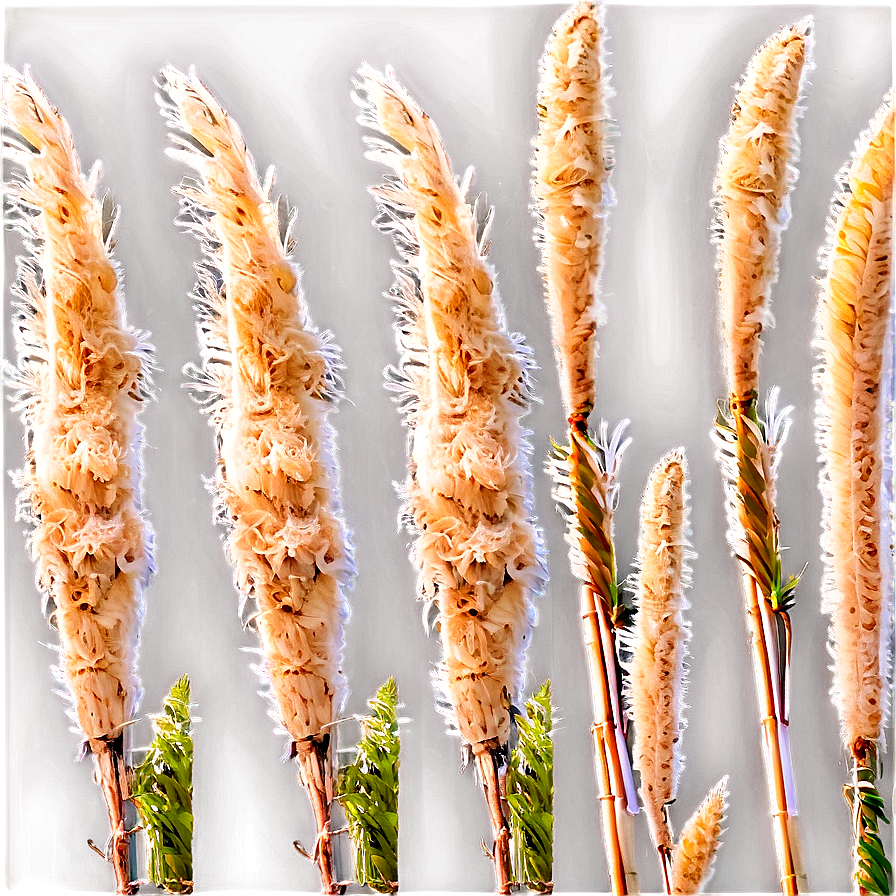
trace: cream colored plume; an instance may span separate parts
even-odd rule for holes
[[[824,608],[831,616],[830,630],[834,675],[833,697],[839,713],[843,739],[848,749],[864,751],[861,741],[878,742],[886,712],[892,596],[892,527],[888,491],[892,475],[892,440],[893,276],[892,253],[894,163],[894,111],[891,93],[858,143],[855,155],[842,173],[829,224],[829,241],[819,303],[817,347],[820,351],[818,421],[818,436],[823,466],[820,483],[825,505],[822,545],[825,559]]]
[[[538,106],[540,124],[535,146],[533,190],[536,212],[540,220],[536,236],[543,256],[541,265],[567,414],[587,417],[595,401],[596,329],[603,323],[604,309],[599,298],[598,282],[606,232],[606,214],[614,199],[607,179],[613,162],[608,140],[610,125],[606,102],[611,95],[602,49],[605,38],[601,10],[598,3],[581,2],[571,8],[557,21],[541,61]]]
[[[716,195],[719,281],[728,378],[731,397],[740,402],[748,401],[758,386],[758,369],[762,329],[770,320],[769,304],[771,287],[777,278],[777,263],[781,235],[790,217],[789,194],[796,179],[799,146],[795,123],[801,110],[798,104],[811,50],[811,16],[773,35],[754,56],[736,93],[729,132],[721,141],[721,158],[715,185]]]
[[[542,587],[544,576],[539,533],[532,518],[529,449],[519,419],[528,411],[528,355],[518,337],[509,336],[484,256],[488,218],[479,221],[464,197],[465,188],[458,187],[436,128],[389,71],[384,76],[366,66],[361,69],[357,100],[364,110],[358,121],[389,138],[368,138],[369,153],[396,173],[373,191],[380,203],[379,225],[393,235],[403,260],[395,266],[397,281],[392,293],[398,307],[400,368],[390,372],[393,388],[400,393],[411,435],[410,473],[405,490],[405,512],[416,539],[413,549],[423,599],[437,603],[444,660],[444,684],[462,736],[467,743],[506,742],[510,732],[510,703],[520,692],[524,653],[532,621],[532,595]]]
[[[208,394],[207,408],[218,436],[218,469],[214,484],[220,520],[230,525],[226,543],[240,592],[257,603],[256,622],[273,699],[284,728],[300,749],[323,738],[341,706],[345,689],[340,664],[347,605],[344,591],[354,572],[347,532],[340,516],[333,430],[327,418],[338,392],[338,360],[327,336],[312,328],[290,256],[291,240],[282,230],[277,204],[271,197],[272,172],[262,185],[237,125],[196,76],[168,67],[162,72],[162,103],[179,149],[168,151],[198,171],[199,181],[184,181],[181,224],[197,231],[205,246],[196,296],[204,369],[192,371],[197,389]]]
[[[639,551],[635,598],[636,610],[627,692],[634,727],[633,767],[640,772],[640,791],[655,846],[672,851],[672,836],[664,815],[664,807],[675,799],[681,764],[680,740],[684,725],[683,702],[686,648],[691,628],[682,615],[688,606],[684,592],[689,579],[687,531],[688,527],[687,468],[683,449],[678,449],[667,454],[651,472],[642,502]]]
[[[677,894],[696,894],[701,892],[711,877],[714,858],[720,845],[728,798],[727,775],[712,789],[702,804],[684,826],[674,853],[672,869],[672,893]]]
[[[11,221],[24,235],[29,254],[19,259],[16,314],[17,370],[9,371],[28,433],[25,466],[16,479],[20,489],[19,516],[33,524],[29,543],[37,568],[37,584],[45,593],[61,640],[59,676],[72,696],[72,714],[94,753],[123,755],[122,747],[113,745],[133,718],[141,690],[136,673],[138,631],[142,616],[142,592],[153,570],[150,531],[141,507],[141,454],[144,436],[136,418],[147,398],[151,351],[141,334],[126,325],[117,267],[112,258],[114,211],[95,195],[98,167],[84,180],[69,129],[26,69],[22,76],[8,68],[3,76],[6,156],[23,169],[7,187]]]

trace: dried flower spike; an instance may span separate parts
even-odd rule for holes
[[[535,144],[533,189],[536,211],[540,221],[537,236],[542,252],[542,268],[566,413],[587,418],[595,403],[596,329],[603,323],[604,311],[597,292],[606,231],[606,212],[614,200],[608,178],[613,162],[608,140],[610,128],[607,101],[611,94],[602,53],[605,36],[600,5],[582,1],[568,10],[555,25],[541,61],[538,104],[540,124]]]
[[[33,525],[28,542],[37,567],[37,585],[44,592],[61,639],[59,676],[71,695],[73,717],[96,761],[97,778],[106,799],[113,831],[108,856],[114,865],[118,893],[135,892],[129,861],[124,801],[128,798],[126,727],[133,717],[141,691],[136,672],[138,630],[142,615],[142,592],[152,572],[151,533],[142,512],[140,479],[143,438],[137,416],[148,396],[150,349],[141,334],[126,325],[118,271],[111,254],[115,213],[95,195],[98,167],[86,181],[82,174],[69,128],[26,69],[22,75],[8,68],[4,75],[5,154],[23,170],[7,187],[11,223],[25,236],[27,254],[19,259],[16,314],[17,368],[8,370],[28,434],[25,468],[15,477],[20,490],[18,515]]]
[[[361,70],[356,99],[364,110],[358,121],[389,139],[367,138],[369,157],[381,161],[396,173],[372,191],[381,206],[377,224],[394,238],[400,254],[392,296],[398,308],[399,369],[386,372],[404,408],[410,432],[410,473],[404,490],[406,522],[414,536],[413,559],[420,571],[421,598],[438,606],[446,700],[464,742],[471,747],[484,782],[496,839],[495,858],[498,890],[510,892],[509,833],[498,789],[511,728],[511,702],[520,694],[524,652],[532,621],[532,595],[540,589],[545,575],[539,535],[532,517],[528,448],[520,419],[529,410],[528,354],[519,337],[508,335],[485,256],[490,213],[481,219],[463,198],[470,178],[457,185],[436,127],[389,71],[384,76],[365,65]]]
[[[198,78],[169,67],[162,72],[160,99],[177,148],[168,152],[197,170],[200,180],[187,179],[180,188],[183,227],[197,231],[204,249],[195,297],[203,356],[203,370],[189,369],[218,435],[218,471],[214,482],[219,520],[228,524],[227,548],[243,600],[253,596],[258,609],[255,618],[276,715],[292,742],[318,825],[316,853],[325,893],[343,892],[334,872],[328,821],[332,796],[331,725],[343,703],[344,685],[340,664],[347,605],[344,592],[354,573],[350,544],[338,501],[335,435],[327,417],[338,394],[338,357],[328,337],[311,326],[290,256],[288,226],[271,197],[273,171],[262,185],[238,127]]]
[[[667,807],[676,797],[681,761],[680,738],[684,727],[683,704],[686,646],[691,630],[682,613],[689,607],[683,592],[689,580],[687,529],[686,461],[682,449],[667,454],[651,472],[642,502],[639,553],[635,600],[636,609],[627,692],[635,733],[632,763],[641,776],[640,791],[652,838],[665,864],[671,858],[673,846],[672,834],[666,815]]]
[[[715,186],[718,217],[719,283],[722,301],[722,318],[730,393],[734,401],[747,402],[758,388],[762,328],[770,319],[769,304],[771,287],[777,278],[777,263],[781,235],[790,217],[789,194],[796,180],[799,146],[795,123],[801,110],[798,104],[811,48],[811,16],[772,36],[753,58],[736,93],[729,132],[721,142],[721,159]]]
[[[859,892],[887,892],[890,869],[879,834],[879,820],[885,820],[883,802],[875,788],[877,750],[887,712],[893,596],[893,538],[889,490],[892,482],[893,321],[892,266],[894,158],[894,113],[891,93],[858,143],[855,154],[840,176],[829,223],[829,241],[819,302],[817,347],[821,358],[816,379],[820,392],[817,422],[823,468],[820,481],[824,502],[823,548],[825,565],[823,609],[831,615],[830,635],[834,677],[832,695],[840,717],[841,737],[853,763],[853,782],[848,792],[855,820],[854,876]]]
[[[720,845],[728,798],[727,775],[710,792],[702,804],[684,826],[675,850],[672,866],[672,893],[677,894],[696,894],[701,892],[711,877],[714,858]]]

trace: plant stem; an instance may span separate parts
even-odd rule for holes
[[[594,738],[596,770],[603,818],[604,840],[612,889],[615,896],[624,896],[638,892],[638,881],[631,855],[631,817],[628,811],[631,773],[630,764],[621,724],[621,710],[616,669],[615,640],[605,606],[589,585],[582,586],[582,614],[584,639],[589,665],[595,722],[592,728]]]
[[[331,778],[328,743],[324,743],[314,739],[308,739],[297,744],[297,757],[300,770],[300,779],[308,793],[317,828],[317,840],[313,855],[320,871],[322,891],[327,896],[343,894],[346,886],[338,882],[338,878],[335,872],[335,865],[330,827],[330,813],[333,791]]]
[[[113,866],[116,880],[116,894],[132,894],[137,892],[137,885],[132,880],[130,856],[130,836],[125,821],[125,802],[129,795],[124,748],[124,736],[120,735],[112,741],[91,741],[91,750],[94,755],[96,770],[96,779],[102,790],[106,803],[110,821],[111,833],[111,846],[108,857]]]
[[[796,807],[792,795],[793,775],[789,745],[789,730],[782,711],[786,700],[776,685],[779,662],[777,642],[770,637],[775,630],[773,619],[765,618],[772,612],[759,592],[757,583],[750,573],[745,572],[743,579],[754,664],[754,668],[763,734],[763,748],[772,812],[782,891],[785,896],[798,896],[801,886],[806,887],[806,877],[801,865]]]
[[[664,893],[668,896],[672,896],[671,870],[672,858],[671,852],[666,846],[659,846],[658,850],[663,877]]]
[[[473,745],[473,751],[482,782],[495,836],[494,857],[496,880],[496,892],[502,896],[507,896],[511,893],[512,875],[510,849],[510,834],[502,804],[501,786],[502,782],[497,763],[497,745],[490,742],[482,742]]]

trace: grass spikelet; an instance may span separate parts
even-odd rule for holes
[[[329,802],[332,794],[329,727],[342,705],[344,686],[340,663],[347,604],[344,592],[354,574],[351,545],[340,515],[334,433],[327,416],[339,394],[339,358],[327,335],[311,326],[290,255],[289,218],[272,198],[272,171],[262,185],[237,125],[197,77],[169,67],[162,72],[160,101],[173,133],[170,154],[196,169],[199,179],[186,179],[179,190],[182,200],[181,225],[198,233],[204,250],[195,298],[203,357],[202,370],[188,369],[217,433],[218,467],[214,482],[218,519],[228,525],[227,549],[243,599],[253,596],[257,607],[255,617],[276,714],[293,742],[318,825],[317,858],[326,892],[341,892],[334,875],[329,840]]]
[[[672,893],[677,894],[696,894],[701,892],[711,877],[714,858],[720,845],[728,798],[727,775],[710,792],[702,804],[684,826],[675,850],[672,868]]]
[[[357,884],[368,886],[378,893],[398,893],[398,816],[400,735],[398,714],[398,689],[391,677],[368,703],[372,714],[358,717],[363,732],[353,762],[339,771],[336,795],[345,811],[355,852],[355,875]]]
[[[683,710],[685,663],[690,627],[682,615],[688,606],[684,593],[689,580],[687,529],[688,509],[686,487],[687,468],[683,450],[669,452],[651,472],[642,502],[639,553],[635,600],[636,611],[632,642],[632,655],[628,668],[627,695],[634,727],[633,764],[641,779],[640,791],[654,845],[668,855],[672,849],[672,834],[666,818],[666,806],[675,799],[682,760],[680,740],[684,725]]]
[[[880,820],[886,822],[883,802],[876,789],[877,749],[887,712],[892,613],[893,538],[889,488],[892,482],[893,316],[892,257],[894,153],[894,113],[891,93],[857,144],[855,154],[840,175],[829,222],[829,244],[824,256],[826,271],[819,298],[817,348],[819,352],[817,432],[823,466],[820,481],[824,501],[823,550],[825,566],[822,607],[831,615],[830,639],[834,673],[832,697],[839,714],[842,740],[853,764],[852,782],[846,790],[855,820],[854,878],[861,892],[887,893],[891,871],[879,833]]]
[[[496,784],[510,732],[510,705],[521,686],[524,652],[532,621],[532,595],[541,589],[544,577],[540,538],[532,517],[528,447],[520,420],[529,409],[528,354],[520,337],[508,334],[485,255],[491,213],[480,214],[484,202],[472,207],[464,199],[471,175],[456,183],[436,127],[388,70],[385,76],[366,66],[361,69],[356,100],[363,109],[359,121],[385,137],[367,137],[368,155],[394,171],[374,193],[381,209],[376,223],[394,238],[400,256],[392,295],[398,311],[397,337],[401,360],[398,368],[386,372],[391,386],[398,394],[410,432],[410,473],[404,491],[406,520],[415,539],[412,556],[420,572],[421,598],[438,605],[445,689],[462,739],[471,746],[486,787],[497,842],[496,865],[500,892],[510,887],[508,837]]]
[[[831,243],[826,254],[827,272],[822,284],[819,306],[819,440],[824,466],[820,485],[825,499],[825,528],[823,543],[826,568],[824,608],[831,616],[831,634],[835,674],[834,699],[840,715],[844,744],[850,749],[857,740],[876,742],[880,737],[886,704],[887,654],[887,563],[890,551],[885,469],[888,443],[887,424],[888,328],[892,326],[892,207],[894,154],[892,97],[888,99],[859,143],[851,164],[842,172],[829,229]]]
[[[773,35],[753,57],[737,90],[729,132],[721,142],[721,160],[715,184],[722,319],[730,393],[736,401],[746,401],[757,392],[762,329],[770,320],[769,303],[771,286],[776,280],[781,234],[790,218],[789,193],[796,179],[799,144],[796,133],[796,120],[801,110],[798,104],[811,48],[811,16]]]
[[[84,179],[69,128],[26,69],[22,75],[7,68],[3,84],[5,154],[20,170],[7,188],[10,223],[23,234],[27,252],[19,259],[15,331],[18,365],[7,370],[27,432],[25,467],[14,477],[20,490],[17,516],[32,525],[28,543],[37,568],[37,585],[44,593],[61,642],[59,676],[71,696],[73,717],[97,763],[97,777],[107,802],[113,834],[107,857],[113,862],[119,893],[133,892],[123,800],[127,797],[125,727],[132,719],[141,693],[136,672],[138,632],[142,616],[142,592],[153,570],[150,529],[142,513],[140,476],[143,439],[137,416],[149,394],[150,349],[141,334],[126,325],[117,268],[111,254],[116,211],[97,197],[98,166]]]
[[[606,36],[602,21],[602,9],[597,3],[581,2],[570,8],[556,23],[541,60],[538,103],[539,131],[535,141],[533,191],[539,224],[536,237],[542,251],[542,268],[566,414],[587,417],[595,403],[596,332],[605,316],[598,294],[598,282],[606,232],[606,215],[614,200],[608,178],[613,162],[608,140],[610,128],[607,100],[612,95],[602,53]]]
[[[132,796],[149,839],[149,876],[152,883],[170,893],[191,893],[193,889],[192,845],[193,831],[192,792],[193,748],[189,679],[185,675],[174,684],[164,702],[162,713],[152,717],[155,736],[142,762],[134,768]]]

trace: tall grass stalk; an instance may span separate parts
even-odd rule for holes
[[[639,890],[633,850],[632,816],[639,810],[626,740],[618,630],[628,615],[618,584],[613,529],[617,466],[627,442],[622,440],[623,423],[608,440],[606,423],[602,421],[599,435],[588,431],[587,420],[596,400],[597,330],[605,318],[598,288],[606,236],[606,217],[614,197],[608,180],[613,161],[609,143],[613,130],[607,103],[611,94],[605,50],[606,34],[600,5],[583,1],[570,8],[556,23],[541,60],[538,96],[539,131],[535,139],[533,189],[541,265],[564,404],[569,423],[567,445],[555,445],[548,466],[556,482],[555,499],[567,519],[567,537],[574,574],[582,581],[580,607],[594,714],[592,730],[607,865],[613,893],[624,894]]]
[[[333,726],[346,692],[340,662],[348,608],[345,592],[354,575],[351,545],[340,507],[334,431],[328,417],[341,393],[339,351],[311,323],[291,255],[290,212],[273,197],[273,169],[262,183],[237,125],[193,71],[186,75],[169,66],[161,73],[159,102],[172,130],[172,156],[194,168],[199,178],[186,178],[178,191],[182,200],[181,225],[199,236],[203,252],[195,298],[203,364],[186,370],[216,432],[219,465],[213,482],[217,520],[227,526],[226,545],[243,605],[252,597],[256,609],[250,621],[259,634],[263,661],[259,669],[269,686],[273,716],[287,733],[315,818],[317,836],[313,856],[319,868],[324,893],[341,893],[345,889],[336,872],[330,827],[333,792]]]
[[[883,800],[876,787],[878,761],[888,709],[892,642],[893,590],[893,366],[894,362],[893,263],[894,112],[892,92],[857,143],[855,154],[840,175],[829,222],[829,236],[818,308],[817,433],[823,466],[820,481],[824,502],[823,546],[825,569],[822,604],[831,617],[830,643],[833,660],[832,698],[839,714],[842,742],[852,766],[850,783],[845,790],[854,821],[853,877],[858,893],[887,893],[892,872],[879,827],[887,820]]]
[[[409,474],[403,490],[405,522],[414,539],[411,556],[419,571],[420,598],[437,607],[443,660],[436,677],[447,714],[473,759],[483,783],[494,834],[494,858],[498,893],[509,893],[512,882],[510,835],[503,792],[512,721],[511,706],[521,692],[524,657],[533,619],[532,596],[540,590],[545,576],[539,532],[532,517],[532,487],[526,435],[520,420],[530,407],[529,354],[520,336],[509,334],[486,259],[491,213],[480,199],[473,207],[465,199],[472,172],[458,183],[435,125],[389,70],[383,75],[366,66],[361,69],[356,97],[363,110],[358,121],[383,136],[367,137],[368,155],[393,170],[382,185],[372,189],[381,209],[376,223],[393,237],[400,257],[394,267],[399,365],[387,371],[390,386],[397,392],[409,431]]]
[[[764,411],[759,404],[759,360],[763,329],[770,321],[770,289],[776,279],[781,237],[789,218],[789,195],[796,179],[799,144],[796,133],[799,104],[812,43],[810,17],[773,35],[753,57],[737,90],[729,131],[721,142],[721,156],[716,182],[718,263],[725,364],[728,376],[729,398],[721,406],[715,432],[727,492],[730,544],[741,570],[754,665],[762,740],[782,893],[797,894],[807,886],[800,853],[796,794],[789,740],[791,628],[790,612],[799,576],[784,577],[775,500],[776,470],[788,423],[789,408],[777,414],[777,390],[771,390]]]
[[[58,677],[71,701],[71,716],[95,761],[97,779],[106,800],[112,832],[106,854],[114,868],[117,893],[133,893],[136,888],[130,863],[128,826],[129,726],[141,695],[136,669],[138,633],[143,613],[142,595],[153,570],[151,533],[142,508],[141,481],[142,428],[137,418],[150,394],[151,351],[143,335],[127,325],[119,282],[120,273],[112,254],[117,210],[97,195],[98,165],[84,178],[68,126],[26,69],[21,75],[7,68],[3,81],[5,155],[18,169],[7,187],[8,219],[25,238],[26,253],[19,258],[15,331],[18,365],[7,370],[27,432],[25,467],[14,477],[19,488],[18,517],[31,524],[29,544],[52,623],[60,633]]]

